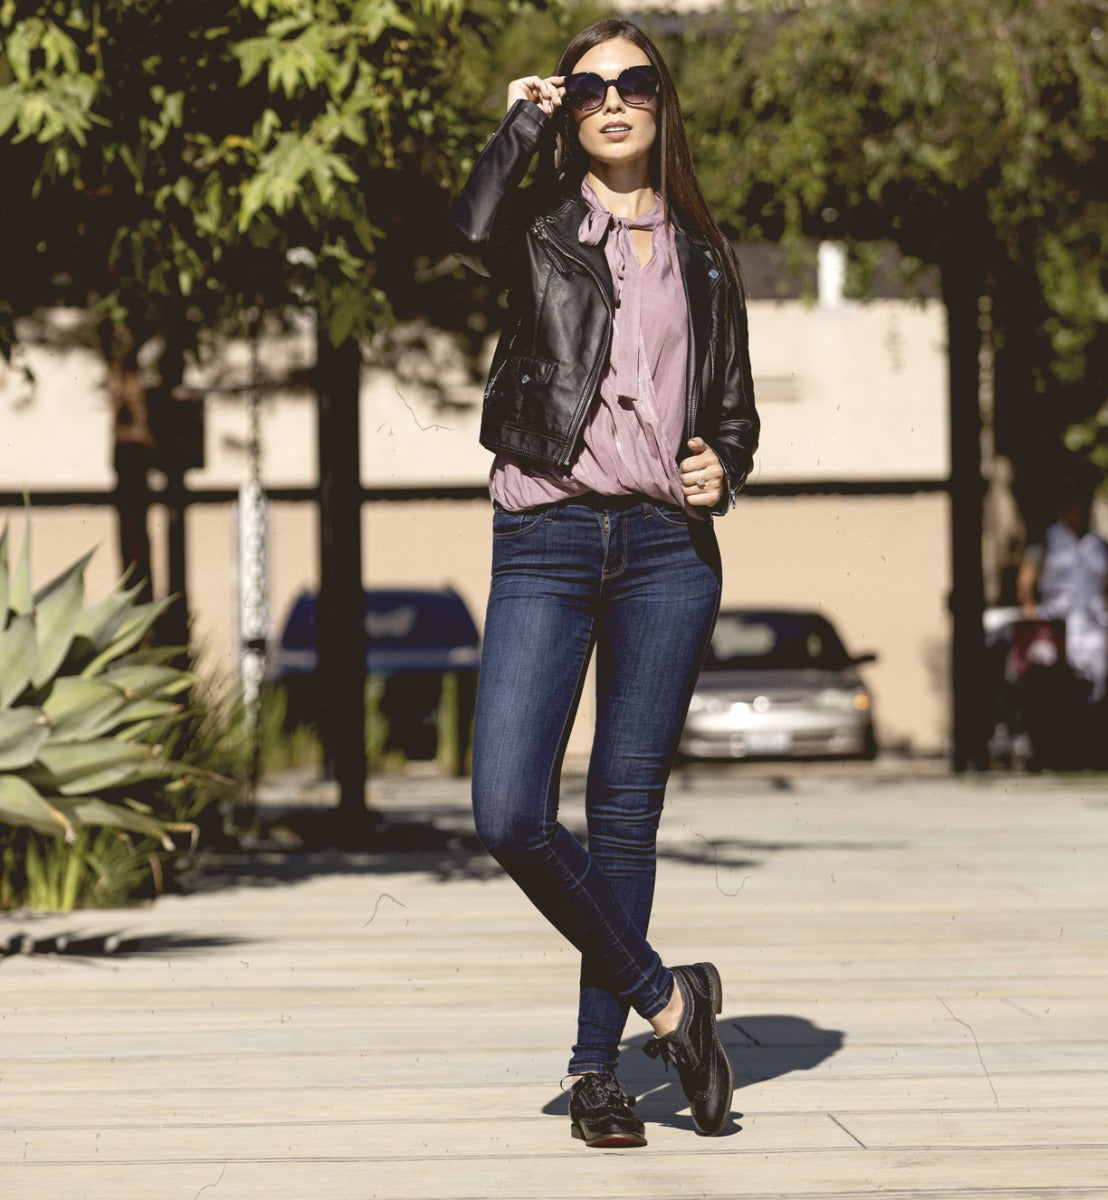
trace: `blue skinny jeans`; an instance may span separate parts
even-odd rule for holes
[[[594,497],[516,513],[495,509],[492,580],[484,633],[473,750],[473,802],[477,833],[487,849],[542,913],[581,953],[579,1028],[567,1072],[614,1071],[630,1006],[647,1019],[667,1006],[674,978],[646,938],[654,894],[657,829],[666,787],[692,691],[717,616],[720,592],[720,556],[710,520],[688,519],[680,508],[639,497]],[[587,847],[558,822],[559,773],[593,649],[596,653],[596,724],[586,786]]]

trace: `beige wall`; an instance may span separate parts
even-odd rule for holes
[[[936,494],[911,497],[843,497],[741,498],[738,508],[716,524],[724,561],[724,605],[784,604],[819,608],[835,622],[852,652],[876,651],[880,661],[863,671],[875,694],[875,707],[882,743],[927,753],[941,749],[945,738],[948,561],[947,500]],[[481,626],[491,570],[488,502],[374,502],[363,509],[364,576],[368,585],[455,586]],[[196,505],[188,512],[188,569],[194,640],[205,676],[218,686],[233,686],[236,678],[236,570],[233,508],[229,505]],[[38,586],[88,549],[97,547],[86,575],[86,596],[92,601],[105,593],[117,579],[114,513],[108,508],[38,509],[33,515],[33,577]],[[318,586],[317,514],[312,504],[279,503],[271,506],[271,631],[276,637],[299,591]],[[155,592],[165,593],[164,523],[157,514],[153,520]],[[587,695],[571,743],[571,754],[586,752],[594,711]],[[13,561],[23,542],[23,515],[8,513]]]
[[[725,561],[725,604],[784,603],[820,607],[838,624],[852,649],[879,652],[880,662],[866,671],[876,694],[878,727],[885,740],[930,752],[943,745],[948,573],[946,497],[930,494],[916,497],[747,498],[718,525]],[[751,338],[763,431],[756,481],[942,479],[946,471],[945,323],[941,306],[890,303],[819,305],[764,301],[751,303]],[[102,363],[92,350],[64,342],[79,314],[59,309],[49,317],[53,333],[19,352],[37,378],[32,388],[17,369],[0,367],[0,488],[112,487],[110,423]],[[443,335],[419,343],[414,372],[401,378],[370,368],[363,373],[361,467],[365,485],[483,484],[491,457],[477,443],[479,387],[461,369]],[[489,572],[488,503],[463,503],[371,503],[362,511],[366,584],[452,584],[481,621]],[[194,643],[211,678],[231,683],[236,673],[236,563],[232,506],[197,504],[187,517]],[[248,411],[241,388],[252,378],[249,347],[235,342],[190,371],[189,383],[207,390],[206,466],[187,475],[191,487],[233,487],[248,478]],[[114,514],[109,508],[36,511],[36,579],[44,579],[99,542],[88,577],[90,595],[102,594],[117,577]],[[266,393],[261,415],[263,482],[271,487],[315,484],[315,400],[305,389]],[[271,619],[276,634],[296,593],[318,582],[317,516],[313,505],[282,503],[271,507]],[[267,379],[286,378],[310,366],[314,346],[310,326],[303,324],[261,345],[261,370]],[[151,521],[156,595],[165,590],[164,521],[156,507]],[[445,385],[458,404],[438,409],[427,372]],[[592,705],[586,705],[572,747],[585,747]]]
[[[751,301],[749,316],[755,390],[762,423],[762,442],[753,477],[756,482],[941,480],[948,474],[948,448],[945,311],[940,304],[879,301],[824,307],[796,301]],[[373,367],[363,371],[361,475],[367,486],[408,486],[424,484],[479,484],[487,478],[491,456],[479,446],[480,384],[460,379],[446,339],[429,335],[407,379]],[[436,407],[436,392],[420,380],[433,367],[450,403]]]
[[[948,473],[947,371],[945,310],[937,301],[919,305],[890,301],[846,302],[834,307],[785,302],[750,302],[750,333],[757,401],[763,424],[762,445],[755,464],[754,481],[765,481],[943,479]]]
[[[724,560],[724,605],[780,604],[819,608],[835,622],[852,652],[875,651],[880,661],[862,670],[874,692],[879,734],[886,745],[902,745],[920,753],[940,751],[945,740],[948,561],[947,499],[939,493],[910,497],[813,497],[740,499],[739,507],[716,524]],[[491,556],[488,503],[482,502],[383,502],[366,505],[363,521],[365,576],[370,587],[394,584],[451,585],[463,596],[480,626],[486,601]],[[587,694],[570,746],[571,752],[585,751],[594,712]]]
[[[204,671],[217,685],[234,686],[237,676],[237,564],[234,508],[230,505],[198,505],[190,508],[188,520],[188,574],[193,623],[193,645],[200,655]],[[318,517],[314,504],[289,502],[270,505],[270,635],[278,637],[293,601],[302,590],[318,588]]]
[[[851,652],[874,651],[879,662],[861,670],[874,692],[879,736],[887,747],[900,744],[919,753],[942,750],[946,736],[949,563],[948,499],[942,493],[900,497],[811,497],[740,499],[739,507],[717,525],[725,565],[724,604],[777,603],[818,608],[836,624]]]
[[[114,483],[111,458],[112,414],[106,391],[106,370],[101,356],[88,346],[28,343],[17,348],[11,366],[0,357],[0,489],[110,489]],[[59,339],[80,319],[77,311],[65,309],[54,312],[54,322]],[[22,326],[20,336],[30,336]]]
[[[95,600],[106,594],[119,579],[120,571],[116,549],[116,523],[114,510],[105,506],[38,508],[31,515],[31,548],[32,586],[37,589],[90,550],[95,551],[85,573],[86,600]],[[24,545],[26,524],[24,513],[13,507],[0,514],[0,528],[7,525],[9,542],[9,567],[13,569]]]

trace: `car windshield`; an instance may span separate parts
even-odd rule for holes
[[[829,623],[817,614],[780,612],[746,612],[724,611],[719,615],[705,664],[707,670],[796,669],[841,670],[849,664],[850,659],[841,641]]]

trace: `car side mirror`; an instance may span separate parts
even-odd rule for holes
[[[858,666],[877,661],[878,655],[873,652],[867,652],[853,656],[851,660],[852,665]]]

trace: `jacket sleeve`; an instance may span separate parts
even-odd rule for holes
[[[518,99],[509,111],[477,159],[453,210],[450,248],[459,259],[479,272],[500,279],[507,279],[514,239],[522,220],[523,203],[519,187],[548,124],[548,118],[536,104]]]
[[[709,440],[725,471],[724,493],[720,501],[712,510],[714,514],[721,515],[734,506],[736,496],[750,472],[759,441],[760,420],[756,410],[749,347],[747,311],[745,300],[736,290],[728,297],[729,309],[723,362],[724,370],[720,426],[718,434]]]

